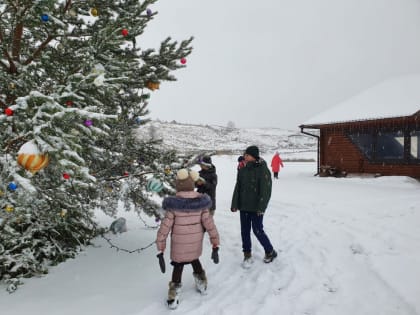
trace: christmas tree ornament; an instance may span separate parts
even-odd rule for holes
[[[49,21],[49,17],[48,14],[42,14],[41,16],[41,20],[44,22],[48,22]]]
[[[94,81],[93,80],[94,85],[98,87],[103,86],[105,79],[104,74],[101,74],[97,76]]]
[[[163,188],[163,183],[159,180],[155,178],[150,178],[147,182],[146,188],[148,191],[155,192],[160,192]]]
[[[10,82],[12,83],[9,83],[8,87],[10,88],[8,89],[15,89],[16,85],[14,82]]]
[[[149,16],[149,18],[152,14],[152,10],[151,9],[147,9],[146,12],[147,16]]]
[[[94,74],[98,74],[98,75],[106,73],[105,72],[105,68],[102,64],[98,63],[99,64],[96,64],[92,70],[93,75]]]
[[[4,111],[5,115],[8,116],[13,116],[14,112],[11,108],[6,108]]]
[[[92,16],[96,17],[100,14],[98,14],[98,10],[96,8],[92,8],[90,11]]]
[[[73,101],[71,100],[67,100],[66,103],[67,106],[70,107],[73,105]]]
[[[19,165],[33,174],[34,174],[47,166],[49,162],[49,158],[48,154],[42,153],[39,150],[36,144],[32,141],[28,141],[19,149],[18,154],[17,161]]]
[[[84,126],[91,127],[93,125],[93,121],[91,120],[85,120],[84,124],[86,125]]]
[[[93,80],[94,85],[98,87],[103,85],[105,80],[105,68],[102,64],[98,63],[99,64],[96,64],[92,70],[92,74],[96,74],[97,76],[94,81]]]
[[[136,117],[135,121],[137,124],[141,124],[142,122],[142,121],[141,117]]]
[[[79,136],[80,132],[77,130],[73,128],[70,130],[70,134],[74,136]]]
[[[60,212],[60,216],[63,217],[65,217],[67,214],[67,210],[66,209],[62,209]]]
[[[63,173],[62,175],[65,180],[69,180],[70,179],[70,175],[67,173]]]
[[[123,176],[129,176],[129,174],[126,170],[123,174]]]
[[[170,175],[171,173],[172,172],[170,167],[169,166],[165,166],[164,171],[164,172],[166,175]]]
[[[187,61],[186,58],[181,58],[181,61],[180,59],[181,64],[186,64]]]
[[[146,87],[151,90],[154,91],[154,90],[159,89],[160,84],[159,82],[155,82],[149,81],[146,83]]]
[[[12,182],[10,182],[7,187],[9,187],[7,188],[11,191],[16,191],[16,190],[18,186],[16,183]]]
[[[14,211],[14,207],[10,205],[6,205],[5,207],[5,211],[9,213],[13,212]]]
[[[129,33],[127,29],[125,29],[125,28],[121,30],[122,37],[123,36],[125,37],[128,36],[128,32]]]
[[[159,223],[160,222],[160,218],[158,217],[156,217],[155,220],[156,223]]]
[[[47,166],[49,162],[49,158],[48,154],[19,154],[18,157],[17,161],[19,165],[20,165],[27,170],[34,174]]]

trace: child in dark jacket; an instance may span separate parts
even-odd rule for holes
[[[210,209],[210,215],[214,215],[216,208],[216,189],[218,178],[216,172],[216,167],[212,163],[211,156],[205,156],[199,160],[199,164],[201,168],[199,172],[199,178],[196,183],[197,191],[201,193],[209,195],[212,201],[212,205]]]

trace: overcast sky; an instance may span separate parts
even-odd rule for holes
[[[149,106],[151,118],[189,123],[225,125],[231,120],[238,127],[274,127],[293,129],[315,115],[336,104],[387,78],[401,74],[420,73],[420,0],[211,0],[159,0],[150,8],[158,13],[138,41],[142,48],[157,48],[162,40],[169,36],[179,41],[194,35],[193,52],[188,58],[187,67],[176,72],[177,81],[162,83],[159,91],[153,91]]]

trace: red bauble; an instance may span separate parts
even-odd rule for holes
[[[63,178],[67,180],[70,179],[70,175],[67,173],[63,173]]]
[[[181,64],[186,64],[187,61],[186,58],[181,58],[181,61],[180,59]]]
[[[73,101],[71,100],[67,100],[66,103],[67,106],[70,107],[73,105]]]
[[[8,116],[12,116],[14,112],[11,108],[6,108],[4,111],[4,113]]]
[[[126,170],[126,172],[124,172],[124,176],[129,176],[129,174]]]
[[[124,37],[128,35],[128,30],[126,29],[122,29],[121,33]]]

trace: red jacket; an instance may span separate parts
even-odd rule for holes
[[[279,153],[276,153],[273,157],[271,163],[271,167],[273,172],[279,172],[280,170],[280,166],[283,167],[283,162],[279,155]]]

